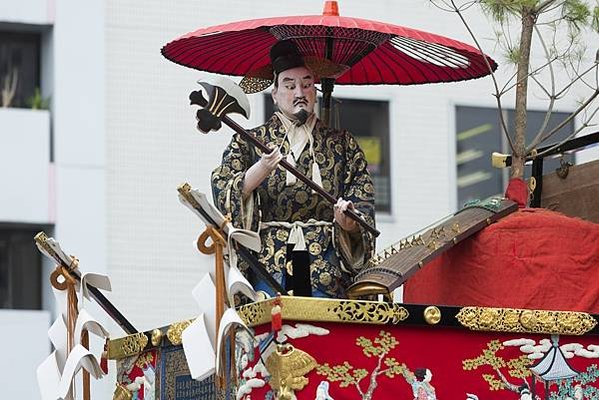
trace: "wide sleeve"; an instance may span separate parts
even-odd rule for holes
[[[254,151],[238,134],[235,134],[223,154],[221,165],[212,172],[211,181],[214,202],[219,210],[225,215],[230,217],[232,222],[235,227],[246,229],[257,230],[259,218],[259,211],[258,196],[253,193],[244,200],[242,191],[246,172],[249,167],[253,164],[255,156]]]
[[[375,226],[374,186],[370,174],[367,169],[367,162],[364,155],[357,142],[349,132],[345,132],[345,172],[342,197],[346,200],[350,200],[368,224]],[[349,233],[341,228],[338,224],[335,224],[335,240],[346,269],[351,273],[356,273],[365,267],[374,254],[375,248],[375,236],[360,225],[360,229],[355,232]]]

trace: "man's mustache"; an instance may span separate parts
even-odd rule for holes
[[[307,99],[304,97],[300,98],[298,98],[294,100],[293,105],[295,106],[299,104],[302,104],[307,105],[308,103]]]

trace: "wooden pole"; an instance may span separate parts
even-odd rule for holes
[[[225,280],[224,271],[224,263],[223,259],[224,253],[224,248],[226,243],[223,236],[219,230],[213,226],[209,225],[203,233],[199,237],[197,243],[198,250],[202,253],[208,255],[215,254],[215,266],[216,306],[216,336],[218,334],[220,323],[227,301]],[[206,243],[208,239],[211,239],[212,244],[208,245]]]
[[[215,316],[216,330],[215,337],[218,337],[221,320],[225,310],[225,306],[228,302],[227,300],[225,279],[224,272],[224,248],[226,243],[223,235],[219,229],[209,224],[205,231],[199,237],[197,241],[197,248],[201,253],[209,255],[215,254],[215,279],[216,293]],[[216,383],[219,390],[227,389],[225,379],[221,376],[216,376]],[[209,238],[213,242],[208,247],[207,242]],[[224,371],[223,367],[220,371]]]

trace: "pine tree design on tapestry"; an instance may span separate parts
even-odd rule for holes
[[[470,371],[483,367],[488,366],[494,371],[496,375],[490,374],[482,374],[483,379],[488,382],[490,391],[494,391],[504,389],[517,392],[518,387],[522,381],[526,382],[526,378],[530,377],[531,373],[528,367],[533,364],[533,360],[530,359],[525,355],[507,361],[496,353],[506,347],[499,341],[495,339],[487,343],[487,348],[482,350],[482,353],[477,357],[463,361],[463,370]],[[510,383],[502,372],[502,368],[507,368],[507,373],[510,377],[519,379],[518,383]]]
[[[360,395],[362,400],[372,400],[374,391],[378,385],[377,380],[379,376],[384,375],[389,378],[393,378],[398,375],[402,375],[410,372],[405,364],[400,364],[395,358],[387,356],[400,342],[388,332],[380,331],[379,335],[373,340],[367,338],[362,336],[356,339],[356,345],[362,347],[364,355],[369,358],[375,357],[377,360],[376,368],[370,373],[368,388],[364,391],[360,384],[363,379],[368,377],[369,373],[366,369],[360,368],[355,368],[347,361],[338,365],[331,366],[327,363],[317,366],[317,373],[326,377],[331,382],[339,382],[339,387],[344,388],[354,386]]]

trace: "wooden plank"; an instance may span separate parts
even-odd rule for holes
[[[591,162],[568,167],[567,173],[561,173],[553,172],[543,176],[543,187],[541,197],[541,207],[560,212],[571,217],[578,217],[592,222],[599,223],[599,160]]]

